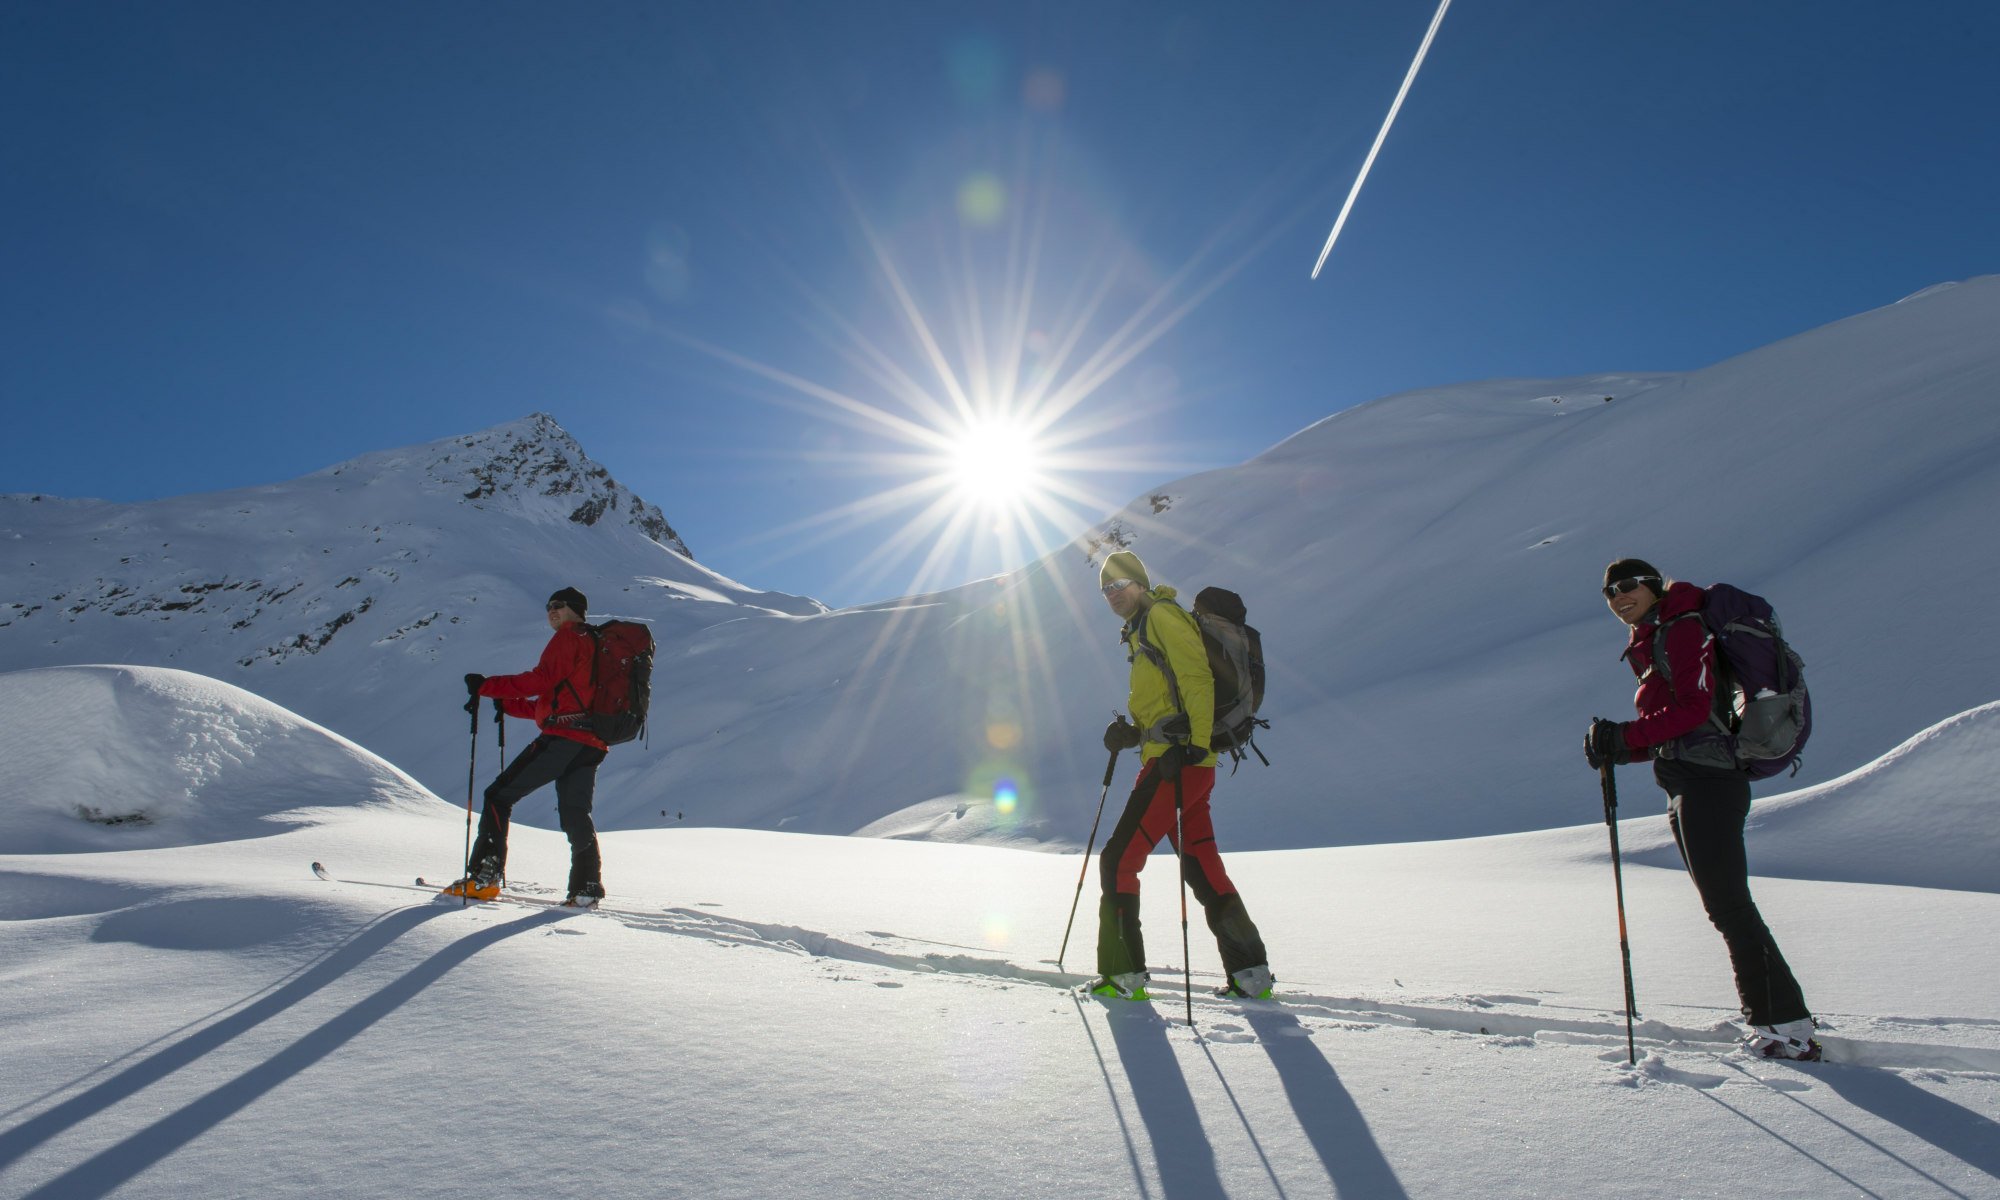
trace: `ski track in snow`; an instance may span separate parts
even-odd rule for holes
[[[1480,994],[1451,997],[1448,1002],[1425,1004],[1287,990],[1268,1003],[1221,999],[1198,983],[1192,996],[1204,1013],[1245,1013],[1274,1005],[1292,1014],[1321,1018],[1350,1028],[1383,1025],[1516,1040],[1522,1043],[1618,1047],[1606,1060],[1625,1058],[1626,1031],[1622,1014],[1553,1006],[1533,997],[1509,994]],[[911,973],[1070,989],[1089,981],[1091,975],[1025,966],[977,947],[984,954],[949,954],[867,946],[821,931],[788,924],[755,921],[673,906],[654,912],[601,906],[575,915],[604,917],[630,928]],[[1820,1014],[1824,1025],[1817,1036],[1834,1066],[2000,1074],[2000,1049],[1849,1037],[1838,1034],[1841,1014]],[[1633,1027],[1633,1037],[1647,1052],[1636,1069],[1647,1078],[1708,1088],[1725,1079],[1649,1066],[1663,1049],[1734,1053],[1740,1030],[1728,1020],[1703,1028],[1641,1018]],[[1891,1017],[1873,1019],[1876,1024],[1939,1028],[2000,1026],[2000,1021],[1979,1018]],[[1157,968],[1153,1003],[1166,1015],[1181,1003],[1183,992],[1170,984],[1181,972]],[[549,906],[553,889],[510,883],[499,900]],[[1225,1021],[1202,1028],[1211,1041],[1256,1041],[1239,1026]],[[397,889],[436,895],[436,887],[330,877],[332,883]],[[871,929],[866,934],[889,948],[938,943]]]

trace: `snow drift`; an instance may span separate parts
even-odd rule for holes
[[[10,717],[0,731],[0,840],[14,855],[132,849],[232,840],[272,833],[310,819],[300,810],[331,807],[439,810],[443,803],[404,773],[358,745],[245,690],[184,671],[130,666],[81,666],[0,674],[0,694],[9,698]]]

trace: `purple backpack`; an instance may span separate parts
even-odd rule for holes
[[[1721,680],[1708,723],[1677,741],[1675,757],[1688,761],[1736,767],[1756,780],[1799,769],[1800,754],[1811,732],[1811,706],[1800,657],[1785,641],[1777,614],[1764,598],[1720,582],[1705,589],[1700,609],[1662,623],[1654,636],[1654,659],[1672,687],[1665,655],[1665,630],[1674,621],[1698,616],[1715,640]]]

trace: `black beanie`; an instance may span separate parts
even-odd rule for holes
[[[1604,587],[1623,579],[1648,579],[1654,582],[1653,589],[1657,595],[1665,591],[1664,575],[1648,562],[1635,558],[1623,558],[1607,565],[1604,575]]]
[[[550,595],[547,603],[550,607],[560,603],[572,609],[579,618],[587,619],[588,604],[585,595],[573,587],[566,587]]]

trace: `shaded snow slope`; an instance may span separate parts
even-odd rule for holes
[[[0,733],[0,844],[16,854],[138,849],[223,841],[270,834],[309,819],[300,810],[315,808],[443,809],[442,803],[402,772],[361,747],[244,690],[180,670],[120,666],[82,666],[0,674],[0,694],[9,698],[9,716]]]
[[[2000,728],[2000,702],[1957,715],[1918,734],[1882,758],[1840,778],[1754,804],[1746,836],[1753,870],[1763,875],[2000,892]],[[1679,865],[1672,842],[1656,834],[1634,846],[1635,858],[1667,866]],[[1647,808],[1661,795],[1640,772],[1626,771],[1633,783],[1647,784]]]
[[[585,587],[598,614],[651,620],[661,645],[650,745],[617,748],[602,772],[597,814],[605,827],[719,826],[1080,845],[1087,833],[1104,762],[1096,735],[1124,695],[1124,656],[1094,583],[1103,552],[1127,544],[1184,593],[1218,583],[1242,593],[1270,654],[1268,769],[1253,765],[1219,784],[1217,814],[1231,847],[1285,847],[1471,835],[1570,825],[1595,813],[1596,789],[1575,764],[1588,717],[1630,713],[1631,679],[1617,658],[1624,636],[1595,591],[1605,561],[1635,553],[1700,584],[1722,579],[1772,597],[1809,668],[1817,727],[1800,785],[1823,783],[1868,763],[1927,725],[1996,699],[2000,644],[1971,635],[2000,576],[2000,546],[1988,528],[2000,493],[2000,278],[1934,290],[1692,373],[1472,383],[1390,397],[1325,419],[1248,463],[1159,486],[1085,538],[1021,570],[940,593],[834,612],[718,578],[623,517],[582,524],[588,505],[561,486],[595,486],[573,441],[540,419],[416,450],[390,452],[273,488],[123,507],[11,497],[0,508],[0,566],[25,597],[0,612],[0,667],[112,660],[187,667],[245,686],[379,751],[442,794],[456,795],[465,767],[458,675],[526,669],[545,639],[540,600],[562,582]],[[547,823],[550,808],[530,802],[521,819]],[[1009,813],[993,802],[1003,785],[1019,798]],[[489,730],[480,775],[494,769]]]
[[[1596,789],[1576,774],[1583,728],[1593,713],[1629,718],[1632,678],[1618,659],[1625,635],[1596,592],[1605,562],[1635,554],[1697,584],[1725,580],[1771,597],[1806,664],[1815,699],[1815,735],[1800,783],[1823,782],[1867,763],[1924,727],[2000,696],[2000,644],[1981,636],[1986,596],[2000,581],[2000,543],[1990,529],[2000,493],[2000,278],[1986,277],[1854,317],[1687,375],[1474,384],[1393,397],[1331,417],[1247,464],[1162,488],[1170,507],[1134,504],[1110,530],[1143,555],[1156,575],[1188,589],[1221,582],[1243,593],[1270,657],[1271,771],[1245,770],[1221,792],[1260,844],[1395,839],[1567,823],[1592,811]],[[1086,604],[1087,575],[1072,585]]]

